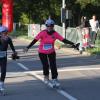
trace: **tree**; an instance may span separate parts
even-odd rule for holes
[[[80,4],[81,10],[83,15],[85,15],[89,17],[89,18],[94,14],[95,14],[99,17],[97,18],[100,18],[100,12],[99,14],[100,10],[99,12],[100,6],[100,0],[76,0],[76,3]]]
[[[43,23],[44,21],[45,20],[50,16],[55,20],[57,24],[61,24],[61,16],[60,18],[62,4],[62,0],[14,0],[14,20],[15,22],[19,22],[22,17],[23,13],[24,13],[25,17],[26,15],[29,22],[27,23]],[[94,10],[96,15],[97,13],[99,17],[100,16],[98,8],[99,10],[100,8],[100,4],[99,2],[100,0],[65,0],[66,2],[66,8],[71,9],[73,14],[73,17],[75,25],[78,25],[78,21],[80,20],[80,16],[84,15],[91,16],[94,12]]]
[[[90,4],[94,6],[100,6],[100,0],[76,0],[76,3],[79,3],[81,6],[81,8],[85,8],[88,4]]]

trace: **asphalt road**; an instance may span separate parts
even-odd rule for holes
[[[7,75],[5,83],[6,89],[6,96],[0,96],[0,100],[29,100],[27,99],[34,100],[59,100],[100,100],[100,73],[100,59],[93,56],[79,55],[75,50],[75,53],[72,52],[74,52],[72,48],[70,52],[65,52],[60,49],[55,51],[57,52],[57,66],[58,67],[59,77],[58,77],[61,84],[61,88],[59,89],[52,89],[50,84],[50,86],[45,85],[43,81],[42,66],[40,61],[38,57],[37,46],[38,45],[33,46],[28,52],[29,53],[23,53],[23,51],[22,49],[29,43],[28,41],[18,40],[14,39],[16,40],[13,41],[20,57],[20,59],[15,61],[10,60],[10,56],[12,52],[9,49],[8,52],[8,58]]]

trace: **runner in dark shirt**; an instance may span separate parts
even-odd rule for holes
[[[12,40],[8,35],[8,29],[6,27],[2,26],[0,26],[0,65],[1,71],[0,84],[0,91],[3,91],[4,89],[4,83],[6,75],[7,59],[7,52],[8,46],[9,44],[13,52],[13,55],[17,55],[17,52],[16,52],[12,42]]]

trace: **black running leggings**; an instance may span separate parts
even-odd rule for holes
[[[6,57],[4,58],[0,58],[0,62],[1,74],[0,81],[4,82],[5,80],[6,72],[7,62],[7,58]]]
[[[43,74],[46,76],[50,75],[49,74],[49,68],[50,66],[52,77],[52,79],[56,79],[58,75],[56,64],[56,53],[54,52],[50,54],[47,54],[39,53],[39,56],[43,66]]]

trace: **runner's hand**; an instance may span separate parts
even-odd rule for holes
[[[20,59],[19,58],[19,57],[17,53],[18,52],[14,52],[12,55],[12,60]]]
[[[71,46],[73,47],[72,48],[79,50],[79,44],[75,44]]]
[[[28,52],[28,48],[24,48],[23,51],[24,52]]]

